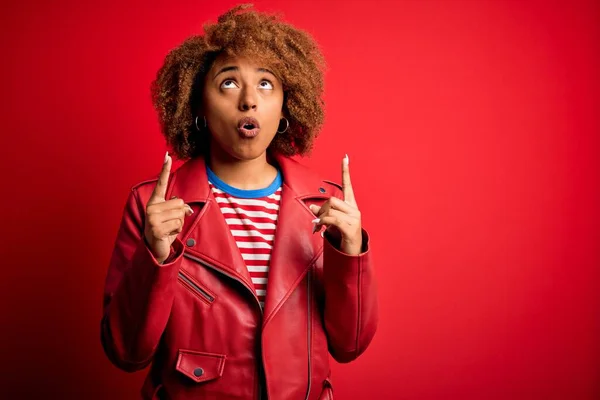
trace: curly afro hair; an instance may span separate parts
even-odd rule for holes
[[[151,86],[152,100],[157,111],[162,132],[176,157],[183,160],[200,155],[207,155],[210,136],[204,132],[198,132],[195,125],[196,111],[201,106],[204,78],[217,57],[224,52],[228,56],[247,56],[268,66],[282,82],[284,94],[283,113],[289,121],[289,128],[283,133],[278,133],[269,146],[269,150],[288,156],[308,154],[324,120],[324,103],[322,97],[324,86],[323,76],[326,65],[318,45],[309,34],[281,21],[277,15],[270,15],[251,10],[252,4],[243,4],[235,7],[219,17],[217,23],[204,24],[204,35],[195,35],[188,38],[176,48],[170,51]]]

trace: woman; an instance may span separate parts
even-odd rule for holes
[[[187,161],[172,173],[172,158],[166,153],[160,177],[134,185],[127,201],[107,275],[101,332],[104,349],[109,359],[122,370],[133,371],[152,365],[142,390],[143,399],[332,399],[329,353],[340,363],[355,360],[370,343],[377,327],[377,304],[375,282],[368,241],[353,194],[347,155],[342,163],[342,187],[325,180],[289,157],[307,154],[322,123],[323,60],[315,42],[307,34],[273,17],[238,6],[220,17],[218,23],[205,26],[205,35],[191,37],[169,53],[153,85],[153,98],[167,142],[177,157]]]

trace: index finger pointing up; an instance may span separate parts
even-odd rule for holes
[[[164,202],[165,200],[166,192],[172,163],[172,159],[166,152],[163,166],[158,179],[157,183],[151,196],[149,202],[150,203]]]
[[[349,164],[349,159],[347,153],[342,162],[342,184],[344,199],[347,203],[351,204],[355,204],[355,199],[353,191],[350,177]]]

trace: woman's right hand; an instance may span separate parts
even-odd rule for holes
[[[146,213],[144,233],[145,239],[152,253],[157,261],[161,264],[170,256],[171,245],[182,230],[185,216],[193,214],[193,210],[181,199],[174,197],[166,202],[165,197],[172,163],[173,162],[167,151],[159,178],[152,194],[146,206]]]

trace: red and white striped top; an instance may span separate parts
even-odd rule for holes
[[[266,195],[264,190],[253,191],[249,190],[224,190],[223,182],[211,182],[218,179],[213,175],[209,185],[228,225],[247,267],[259,301],[262,308],[264,308],[268,281],[268,276],[271,254],[273,247],[281,195],[281,184],[277,185],[273,193]],[[257,193],[263,196],[249,198],[248,193]],[[233,195],[245,191],[243,198]]]

